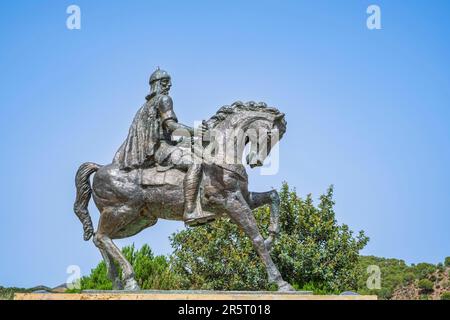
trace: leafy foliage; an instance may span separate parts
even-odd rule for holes
[[[446,257],[444,263],[444,264],[446,267],[450,267],[450,256],[448,257]]]
[[[15,287],[6,287],[0,286],[0,300],[12,300],[14,296],[14,293],[23,293],[32,292],[32,289],[19,288]]]
[[[389,299],[391,298],[395,288],[399,285],[407,283],[414,280],[416,276],[411,270],[411,268],[402,260],[381,258],[373,256],[361,256],[359,260],[359,266],[358,291],[360,294],[377,295],[382,299]],[[381,289],[368,289],[366,282],[368,277],[367,268],[371,265],[379,266],[381,273]]]
[[[356,289],[357,268],[359,252],[366,244],[368,239],[362,231],[355,237],[346,224],[340,226],[335,219],[333,195],[333,187],[329,188],[326,194],[321,196],[319,205],[315,207],[310,194],[304,201],[284,183],[280,195],[280,220],[281,232],[279,237],[274,243],[272,258],[279,268],[285,280],[289,282],[299,289],[312,288],[317,292],[338,292],[346,290]],[[208,225],[187,229],[171,236],[171,240],[174,251],[172,260],[175,271],[181,275],[183,288],[226,290],[266,290],[270,289],[265,270],[253,247],[249,238],[233,223],[227,217]],[[268,206],[253,211],[263,236],[267,238],[270,213]]]
[[[104,261],[101,261],[95,268],[91,270],[91,272],[89,276],[82,277],[80,281],[82,290],[88,289],[105,290],[112,290],[112,282],[108,279],[107,274],[106,265]],[[72,290],[75,292],[78,290]]]
[[[169,260],[164,256],[155,256],[148,245],[144,245],[140,250],[136,250],[134,244],[131,246],[124,247],[122,251],[127,259],[133,267],[135,272],[135,277],[142,290],[143,289],[159,289],[163,290],[168,289],[176,289],[179,287],[180,279],[170,268]],[[81,279],[81,290],[87,289],[108,290],[112,289],[112,283],[109,279],[108,280],[106,266],[103,260],[92,270],[90,275]]]
[[[426,279],[427,277],[428,276],[435,271],[437,267],[435,265],[428,263],[420,263],[416,265],[413,265],[413,271],[415,274],[417,279],[421,280],[422,279]]]
[[[444,292],[441,296],[441,300],[450,300],[450,292]]]
[[[419,279],[418,285],[421,290],[426,293],[427,292],[431,292],[433,289],[433,282],[427,279],[421,279],[420,281]]]
[[[407,265],[403,260],[382,258],[371,256],[361,256],[359,266],[360,272],[358,282],[358,292],[361,294],[376,294],[381,299],[390,299],[396,289],[407,286],[419,288],[422,295],[420,298],[429,298],[428,294],[433,292],[435,283],[443,289],[450,287],[448,281],[450,271],[441,264],[434,265],[429,263],[422,263]],[[371,290],[367,288],[366,281],[368,277],[366,270],[369,265],[375,265],[381,268],[381,289],[375,290]]]

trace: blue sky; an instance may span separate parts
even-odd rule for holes
[[[260,176],[258,169],[250,174],[250,189],[256,191],[265,191],[286,181],[303,197],[310,192],[316,200],[331,183],[335,185],[336,214],[339,222],[348,224],[353,231],[364,230],[371,239],[363,253],[403,259],[410,263],[425,261],[437,263],[450,254],[449,170],[450,156],[450,43],[450,3],[446,1],[274,1],[124,1],[86,0],[2,2],[0,6],[0,150],[1,201],[0,246],[0,285],[9,286],[57,285],[65,281],[67,265],[79,265],[84,275],[102,258],[92,242],[82,242],[82,227],[72,211],[74,196],[74,175],[81,162],[109,163],[125,137],[132,119],[148,91],[148,76],[158,65],[172,73],[172,94],[179,121],[192,125],[195,120],[207,119],[221,106],[237,100],[264,101],[286,113],[288,130],[280,145],[280,170],[276,176]],[[160,221],[157,225],[132,238],[116,242],[121,246],[135,242],[137,246],[148,243],[157,254],[171,253],[168,235],[184,227],[181,223]],[[382,30],[368,30],[366,26],[366,8],[371,4],[379,4],[382,14]],[[71,3],[81,7],[81,30],[67,30],[66,9]],[[96,209],[91,205],[94,222],[99,217]]]

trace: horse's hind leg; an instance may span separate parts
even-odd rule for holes
[[[229,216],[246,234],[251,239],[254,248],[262,260],[266,268],[269,282],[275,282],[278,286],[278,291],[289,291],[294,290],[287,282],[283,280],[281,274],[271,258],[263,238],[260,233],[258,228],[257,223],[252,211],[245,200],[241,193],[239,192],[230,195],[225,203],[225,207]]]
[[[113,289],[117,290],[121,290],[123,289],[123,285],[119,276],[119,274],[116,266],[113,259],[111,258],[105,249],[102,249],[101,244],[96,240],[98,239],[94,237],[94,243],[99,249],[104,260],[106,265],[108,278],[112,281]]]
[[[105,252],[110,259],[110,266],[115,264],[113,263],[114,259],[120,266],[122,270],[122,277],[125,284],[124,289],[127,290],[138,290],[140,289],[134,277],[134,272],[132,267],[130,263],[125,258],[122,253],[108,236],[104,234],[100,233],[96,233],[94,238],[95,243],[99,247],[101,252]]]

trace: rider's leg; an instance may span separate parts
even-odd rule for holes
[[[177,169],[178,168],[182,170],[187,170],[183,185],[184,189],[185,206],[184,219],[186,221],[194,219],[200,215],[195,212],[196,207],[196,203],[197,197],[202,175],[202,166],[201,162],[197,163],[194,162],[191,154],[185,153],[180,149],[172,151],[170,159]]]
[[[188,219],[195,215],[196,203],[202,172],[202,165],[193,163],[189,167],[184,180],[185,209],[184,218]]]

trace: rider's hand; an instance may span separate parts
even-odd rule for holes
[[[197,130],[197,135],[204,137],[207,135],[209,129],[207,124],[206,121],[202,121],[201,127],[200,125]]]

